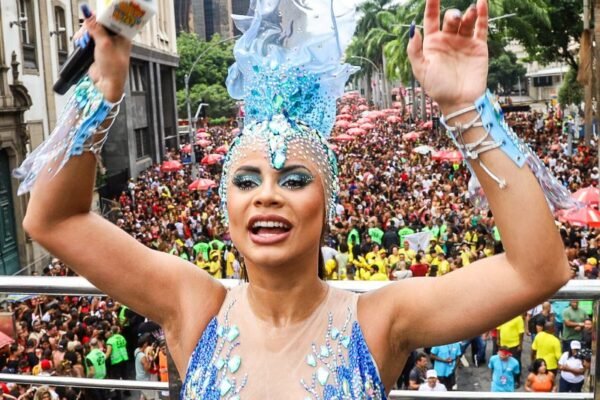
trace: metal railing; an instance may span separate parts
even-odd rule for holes
[[[15,277],[7,276],[0,279],[0,293],[54,295],[85,295],[100,296],[105,295],[84,278],[66,277]],[[177,399],[179,394],[177,389],[164,382],[150,382],[115,380],[99,380],[83,378],[32,376],[24,375],[0,374],[0,382],[7,382],[36,385],[41,384],[87,388],[134,390],[169,390],[171,399]],[[526,393],[452,392],[391,391],[389,400],[430,399],[557,399],[571,400],[586,399],[600,400],[600,392],[594,383],[595,393]],[[570,282],[552,298],[556,300],[563,299],[592,300],[596,301],[594,309],[594,325],[596,334],[593,345],[594,354],[597,354],[597,338],[600,338],[600,325],[597,320],[600,310],[600,281],[576,280]],[[330,281],[331,286],[346,290],[362,293],[378,289],[390,283],[382,282]],[[228,289],[240,283],[236,280],[221,280]],[[596,363],[592,373],[593,377],[600,376],[600,363]]]

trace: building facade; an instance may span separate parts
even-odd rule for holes
[[[175,13],[177,32],[187,32],[196,33],[201,40],[209,40],[214,34],[218,34],[224,37],[230,37],[240,33],[235,27],[231,18],[232,14],[246,15],[250,6],[250,0],[175,0]]]
[[[52,89],[61,67],[73,49],[72,38],[83,22],[80,5],[85,2],[94,9],[99,1],[67,0],[1,0],[0,5],[0,274],[12,274],[44,257],[44,251],[29,240],[22,227],[28,197],[15,195],[18,183],[9,173],[24,160],[26,155],[50,135],[70,94],[59,96]],[[129,81],[126,88],[126,97],[119,116],[112,129],[103,154],[107,174],[104,181],[108,183],[98,189],[101,195],[108,195],[154,162],[160,161],[166,148],[177,146],[175,70],[178,65],[174,4],[169,0],[158,0],[159,12],[134,40]]]

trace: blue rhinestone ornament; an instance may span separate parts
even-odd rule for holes
[[[230,67],[227,82],[228,91],[233,98],[245,101],[244,131],[232,144],[225,161],[220,191],[225,222],[228,223],[227,202],[227,188],[230,183],[229,172],[246,153],[258,150],[264,152],[271,166],[280,171],[292,155],[318,166],[325,188],[327,216],[332,221],[335,211],[335,203],[339,189],[337,177],[337,163],[335,155],[326,142],[335,122],[337,99],[342,96],[347,80],[358,68],[341,62],[344,52],[352,37],[356,26],[355,7],[347,2],[328,0],[306,0],[301,2],[276,0],[253,0],[248,16],[233,16],[237,27],[243,34],[234,47],[235,64]]]
[[[13,176],[22,181],[18,189],[18,196],[30,191],[43,169],[47,167],[47,172],[55,176],[64,166],[71,157],[80,156],[85,150],[84,146],[106,119],[115,105],[106,101],[103,95],[95,86],[87,74],[77,84],[71,97],[65,107],[52,134],[27,157],[20,167],[14,170]]]

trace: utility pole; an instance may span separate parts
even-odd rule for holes
[[[584,111],[585,119],[585,143],[589,145],[591,141],[592,137],[593,104],[593,80],[594,82],[593,73],[593,61],[592,66],[589,71],[591,75],[587,81],[588,81],[584,88],[585,94],[585,107]],[[584,32],[590,33],[591,11],[590,5],[591,0],[584,0],[584,15],[583,19],[584,27]]]

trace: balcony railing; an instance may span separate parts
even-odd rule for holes
[[[170,385],[162,382],[148,382],[117,380],[100,380],[81,378],[57,377],[45,377],[24,375],[0,374],[0,381],[36,385],[67,386],[71,387],[130,390],[169,390],[171,400],[178,399],[180,389],[173,378]],[[81,278],[28,277],[1,277],[0,282],[0,293],[21,294],[64,295],[85,295],[102,296],[101,292],[85,279]],[[600,394],[596,380],[594,383],[595,393],[529,393],[451,392],[435,392],[391,391],[389,400],[430,399],[559,399],[570,400],[587,399],[600,400]],[[593,355],[597,354],[597,340],[600,336],[600,326],[598,320],[600,301],[600,281],[576,280],[566,285],[552,299],[573,300],[595,300],[593,321],[595,332],[593,346]],[[335,287],[356,292],[367,292],[384,286],[389,283],[380,282],[332,281],[330,284]],[[600,376],[600,363],[595,362],[591,372],[594,377]],[[226,287],[233,287],[239,283],[234,280],[221,280]]]

